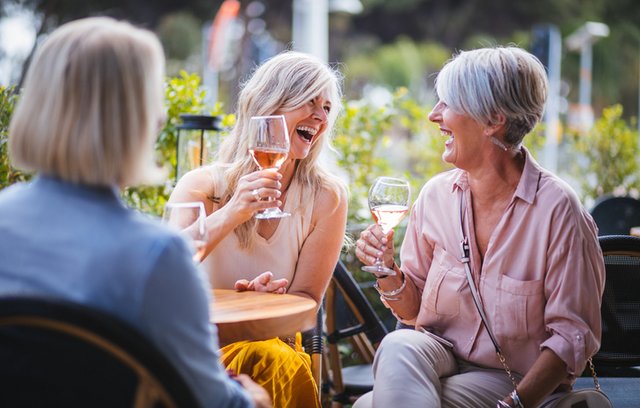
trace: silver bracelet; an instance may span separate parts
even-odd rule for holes
[[[515,408],[524,408],[524,405],[523,405],[517,392],[517,389],[514,389],[510,395],[510,396],[514,402],[515,406]]]
[[[402,282],[400,287],[391,291],[384,291],[379,287],[377,279],[373,286],[384,300],[393,300],[391,301],[400,300],[396,296],[400,294],[404,290],[406,286],[406,278],[402,272]]]

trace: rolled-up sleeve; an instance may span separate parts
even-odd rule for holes
[[[554,223],[556,227],[552,229],[548,257],[548,271],[545,283],[545,293],[547,300],[544,318],[546,329],[551,336],[540,347],[550,349],[566,363],[569,374],[579,376],[586,364],[586,360],[596,353],[600,346],[601,330],[601,320],[600,309],[605,277],[604,261],[597,237],[596,227],[591,217],[576,203],[569,201],[566,205],[559,207],[554,215]]]

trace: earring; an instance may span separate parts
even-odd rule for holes
[[[490,139],[492,143],[493,143],[502,149],[506,152],[509,149],[506,144],[505,144],[494,136],[491,136]]]

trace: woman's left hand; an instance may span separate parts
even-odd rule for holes
[[[253,291],[283,294],[286,292],[286,288],[289,282],[286,278],[278,279],[273,279],[273,272],[267,271],[250,281],[243,279],[236,281],[234,286],[236,290],[241,291],[253,290]]]

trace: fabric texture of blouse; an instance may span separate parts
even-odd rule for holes
[[[292,215],[279,220],[279,224],[272,236],[266,239],[255,232],[253,247],[249,250],[241,248],[238,238],[233,232],[224,237],[203,261],[204,268],[208,272],[212,287],[219,289],[233,289],[235,282],[239,279],[251,280],[266,271],[271,271],[276,279],[287,278],[290,285],[293,280],[299,255],[305,240],[311,231],[311,221],[314,204],[314,196],[302,197],[302,189],[299,183],[294,179],[289,186],[287,197],[282,210]],[[214,188],[217,194],[225,188],[218,166],[211,166],[210,170],[214,181]]]
[[[490,238],[483,262],[477,249],[467,172],[457,169],[436,176],[425,185],[414,205],[401,251],[402,270],[410,280],[407,290],[418,288],[422,298],[417,316],[402,316],[405,321],[427,328],[454,343],[454,352],[458,358],[483,366],[502,368],[472,299],[461,258],[460,208],[462,194],[466,196],[465,232],[470,241],[472,273],[489,321],[509,365],[518,373],[525,375],[544,348],[550,348],[568,365],[568,375],[564,383],[572,383],[574,375],[580,375],[588,358],[599,349],[601,328],[600,307],[605,275],[603,258],[597,238],[597,228],[571,188],[564,182],[538,165],[524,147],[525,163],[521,179],[511,200]]]
[[[216,328],[209,323],[209,286],[205,274],[194,267],[187,244],[178,236],[160,224],[124,206],[115,189],[71,184],[57,179],[38,176],[33,183],[12,185],[0,192],[0,296],[33,296],[68,300],[100,309],[127,322],[149,338],[167,356],[191,387],[202,407],[253,407],[247,393],[235,381],[231,381],[220,363],[217,348]]]

